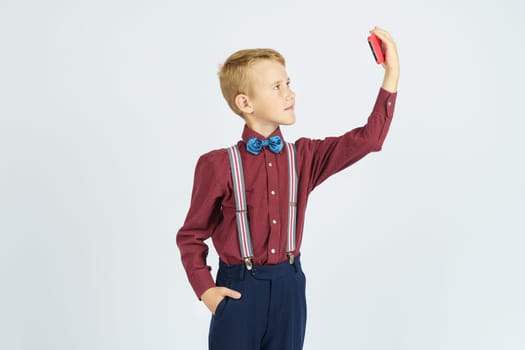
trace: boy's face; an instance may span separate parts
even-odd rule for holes
[[[264,128],[275,128],[281,125],[292,125],[295,121],[295,113],[294,109],[295,99],[295,94],[290,88],[290,80],[284,66],[279,62],[271,60],[262,60],[255,63],[251,68],[249,74],[251,91],[248,95],[253,108],[253,112],[250,116],[251,121]]]

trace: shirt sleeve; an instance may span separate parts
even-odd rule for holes
[[[211,154],[207,154],[200,157],[196,166],[190,206],[184,223],[177,234],[177,244],[180,250],[182,262],[186,272],[188,279],[198,298],[208,289],[215,286],[211,272],[211,267],[206,265],[206,260],[209,250],[208,246],[204,241],[211,236],[220,221],[221,215],[221,200],[223,195],[217,182],[217,174]]]
[[[309,168],[310,179],[309,180],[309,191],[311,191],[330,176],[346,168],[359,160],[369,153],[381,150],[384,141],[388,132],[394,112],[395,104],[398,92],[392,93],[380,88],[373,110],[364,126],[353,129],[339,137],[329,137],[322,140],[304,140],[304,146],[305,166]]]

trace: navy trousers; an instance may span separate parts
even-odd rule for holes
[[[300,257],[296,257],[293,266],[287,261],[277,265],[260,266],[254,265],[252,271],[247,270],[244,264],[228,265],[221,261],[217,275],[216,284],[239,291],[243,296],[238,300],[226,297],[219,305],[211,321],[209,335],[209,350],[301,350],[304,342],[306,319],[305,276],[301,268]]]

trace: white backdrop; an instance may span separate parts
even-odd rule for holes
[[[327,181],[312,194],[307,216],[303,252],[309,310],[305,349],[517,349],[525,349],[524,208],[525,149],[523,113],[525,34],[520,1],[360,1],[207,1],[119,0],[69,1],[1,0],[0,13],[0,349],[206,349],[209,313],[193,294],[183,271],[174,237],[188,210],[194,165],[199,155],[214,148],[227,147],[241,137],[242,120],[230,112],[220,93],[216,70],[228,55],[241,48],[270,46],[284,53],[297,97],[297,124],[282,130],[291,142],[301,136],[316,138],[337,135],[365,123],[382,81],[383,70],[374,63],[365,37],[375,24],[389,30],[398,43],[402,71],[395,119],[383,149]]]

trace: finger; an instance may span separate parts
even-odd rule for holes
[[[388,31],[385,29],[377,26],[373,26],[375,27],[371,29],[370,32],[380,32],[386,34],[388,34]]]
[[[224,287],[223,288],[222,286],[221,291],[224,296],[227,296],[234,299],[240,299],[241,297],[241,293],[237,291]]]
[[[377,31],[386,32],[386,30],[385,29],[378,26],[374,26],[370,31],[372,32],[373,31]]]
[[[384,41],[394,42],[393,41],[393,39],[391,35],[387,31],[376,26],[375,28],[369,31],[369,32],[376,35],[381,39]]]
[[[386,31],[376,26],[370,30],[369,31],[370,33],[377,34],[379,33],[382,34],[386,33]]]

